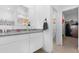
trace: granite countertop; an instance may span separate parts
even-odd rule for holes
[[[14,31],[2,33],[0,33],[0,37],[7,36],[20,35],[29,34],[34,33],[43,32],[43,29],[29,29],[31,30],[27,30],[17,31],[19,32]]]

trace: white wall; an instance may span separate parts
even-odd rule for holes
[[[58,6],[51,6],[53,7],[57,10],[58,14],[56,22],[56,44],[58,45],[62,45],[62,9]]]
[[[37,13],[36,15],[37,10],[36,12],[36,6],[32,5],[29,5],[25,7],[28,7],[29,12],[28,10],[29,20],[30,20],[32,29],[33,29],[37,28],[37,19],[39,21],[37,18],[36,20]]]
[[[14,14],[13,10],[16,11],[13,9],[12,11],[12,7],[7,5],[8,6],[3,5],[5,6],[1,5],[0,8],[0,19],[11,20],[11,21],[14,20],[14,16],[13,18]],[[9,8],[11,9],[8,9]]]
[[[55,8],[51,6],[51,20],[53,21],[51,21],[53,29],[52,31],[53,35],[53,40],[56,41],[56,21],[58,16],[58,12]]]

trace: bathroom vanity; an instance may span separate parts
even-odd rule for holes
[[[41,29],[31,29],[31,30],[16,32],[9,32],[1,34],[0,35],[0,53],[30,53],[34,52],[43,47],[43,30]]]

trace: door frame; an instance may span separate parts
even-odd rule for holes
[[[74,6],[76,7],[73,7],[66,9],[62,11],[62,15],[63,17],[63,12],[66,11],[73,9],[78,8],[78,16],[79,14],[79,7],[78,6]],[[79,51],[79,33],[78,34],[78,45],[77,43],[78,47],[77,47]],[[63,45],[63,35],[62,37],[62,47]],[[79,20],[78,21],[78,29],[79,27]],[[65,34],[64,32],[64,36],[65,38]],[[79,16],[78,17],[77,19],[79,19]],[[65,26],[65,21],[64,24]],[[64,30],[65,32],[65,27]],[[79,28],[78,31],[79,32]],[[63,25],[63,24],[62,23],[62,25]],[[62,26],[62,28],[63,28],[63,27]],[[62,33],[63,33],[63,32],[62,31]]]

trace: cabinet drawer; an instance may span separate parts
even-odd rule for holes
[[[16,35],[12,36],[0,37],[0,44],[5,44],[10,43],[16,41],[27,39],[28,39],[28,35]]]

